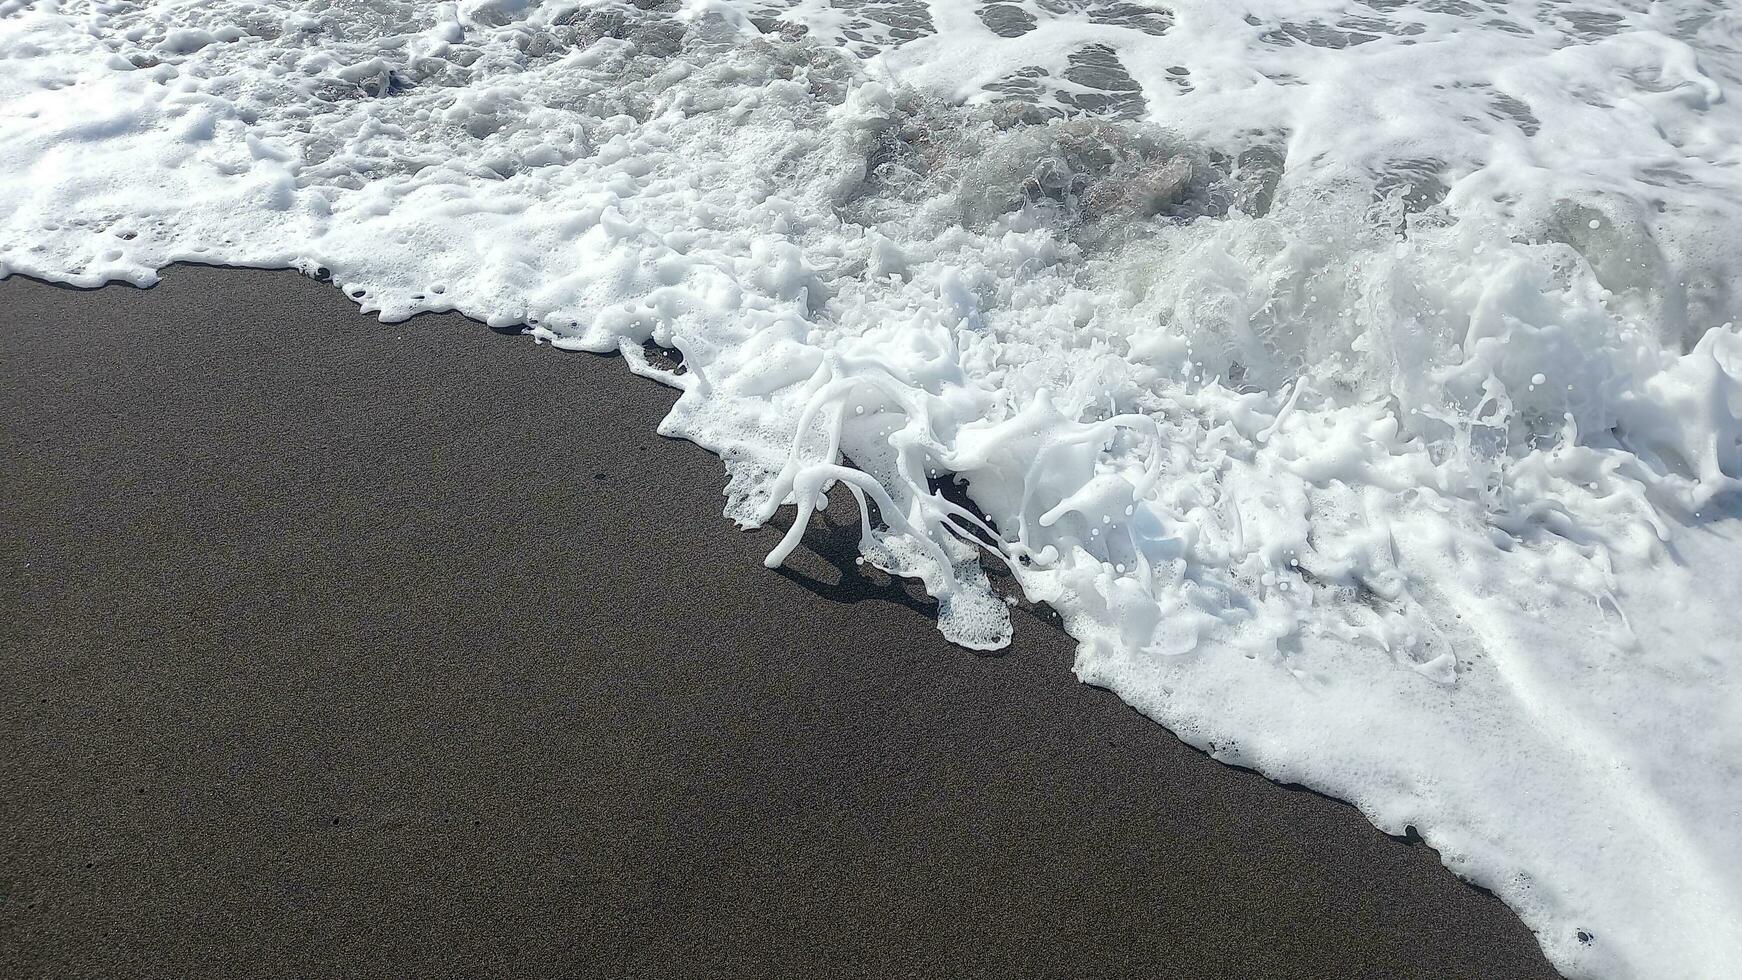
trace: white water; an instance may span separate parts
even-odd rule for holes
[[[863,550],[875,564],[924,579],[952,640],[996,648],[1011,628],[980,563],[1007,563],[1030,598],[1051,602],[1081,643],[1076,669],[1222,759],[1351,800],[1388,833],[1414,826],[1454,871],[1499,893],[1571,977],[1742,976],[1742,485],[1742,27],[1742,17],[1717,1],[1183,0],[1162,11],[1131,0],[872,0],[402,3],[385,0],[0,3],[0,275],[149,284],[172,261],[297,268],[326,275],[384,320],[453,308],[564,347],[611,351],[684,392],[661,430],[716,450],[727,463],[729,516],[752,525],[795,503],[801,518],[836,480],[870,503]],[[992,524],[984,527],[933,489],[953,478]],[[646,360],[647,340],[682,353],[681,375]]]

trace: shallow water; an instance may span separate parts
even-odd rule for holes
[[[684,393],[661,430],[716,450],[727,465],[728,516],[753,525],[844,480],[863,503],[866,560],[926,582],[947,635],[968,647],[1001,646],[1011,626],[982,566],[1006,565],[1029,598],[1051,602],[1080,643],[1076,669],[1218,757],[1349,799],[1389,833],[1414,827],[1460,875],[1492,888],[1529,923],[1558,967],[1573,976],[1728,976],[1742,961],[1742,685],[1738,681],[1737,479],[1742,478],[1742,260],[1742,17],[1715,3],[1246,2],[895,2],[34,3],[0,0],[0,269],[75,283],[148,282],[171,261],[302,268],[388,319],[453,308],[565,348],[612,351]],[[945,498],[955,480],[985,520]]]

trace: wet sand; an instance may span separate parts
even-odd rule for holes
[[[1497,899],[1455,880],[1427,847],[1383,836],[1346,805],[1218,764],[1069,672],[1072,643],[1042,615],[1019,609],[1015,645],[996,657],[951,648],[932,628],[923,595],[851,564],[857,517],[839,509],[817,519],[787,572],[760,566],[779,529],[742,533],[720,516],[723,469],[707,452],[653,434],[674,393],[628,374],[620,359],[560,353],[451,315],[386,326],[360,315],[338,291],[290,273],[175,268],[158,288],[76,291],[15,278],[0,283],[0,780],[0,974],[10,977],[628,976],[1553,977],[1530,934]]]

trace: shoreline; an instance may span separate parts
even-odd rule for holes
[[[1554,976],[1528,930],[1493,896],[1457,881],[1428,848],[1385,837],[1349,806],[1215,762],[1070,672],[1072,641],[1030,609],[1016,608],[1013,646],[988,657],[950,646],[935,630],[920,590],[853,564],[857,517],[835,507],[817,517],[785,570],[760,565],[792,514],[747,534],[720,516],[723,470],[709,453],[653,432],[676,394],[597,355],[562,353],[449,313],[382,325],[329,286],[295,273],[182,265],[153,287],[77,290],[18,277],[0,281],[0,441],[13,487],[0,527],[5,563],[7,794],[0,816],[12,830],[0,962],[9,976],[660,973],[744,975]]]

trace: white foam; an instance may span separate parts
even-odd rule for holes
[[[1742,971],[1742,703],[1735,644],[1742,607],[1736,498],[1742,440],[1742,119],[1737,15],[1697,1],[1526,6],[1461,0],[1180,2],[1165,12],[1119,1],[572,3],[0,2],[0,270],[77,283],[150,282],[173,261],[295,268],[326,275],[384,320],[454,309],[567,348],[613,352],[683,392],[661,430],[718,451],[728,467],[728,515],[755,525],[844,481],[863,506],[866,559],[926,583],[950,638],[977,648],[1007,643],[1011,623],[981,566],[1006,565],[1030,598],[1051,602],[1080,643],[1076,668],[1219,758],[1349,799],[1389,833],[1414,827],[1457,872],[1494,890],[1533,927],[1553,962],[1571,976],[1726,976]],[[682,355],[682,374],[641,356],[648,340]],[[986,523],[936,489],[958,480]]]

